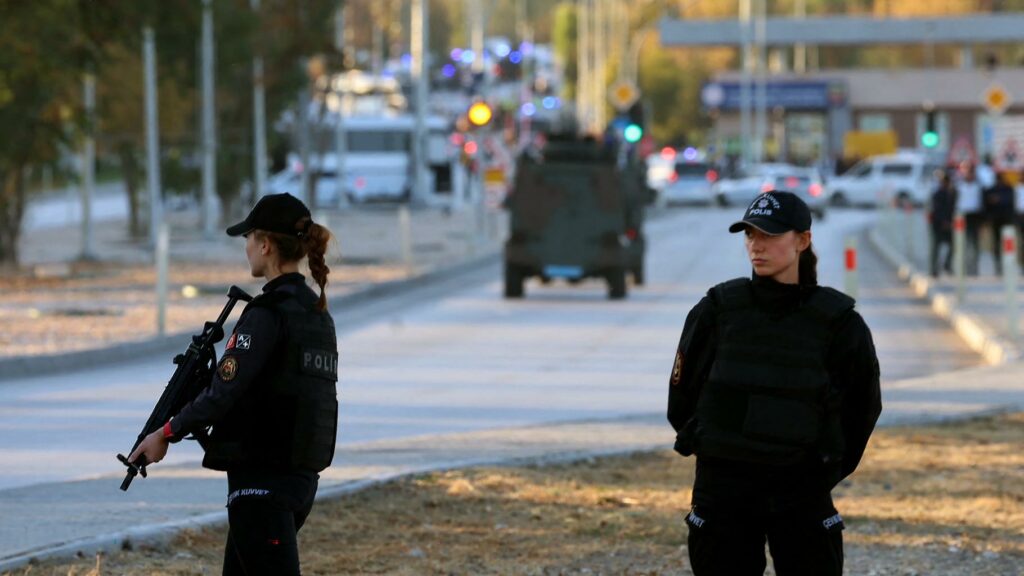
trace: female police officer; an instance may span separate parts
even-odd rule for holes
[[[881,409],[878,365],[870,332],[850,298],[837,291],[817,285],[816,260],[811,244],[809,207],[794,194],[779,191],[762,194],[747,209],[743,219],[730,227],[730,232],[744,232],[754,276],[718,284],[688,313],[670,381],[668,418],[677,432],[676,450],[685,456],[697,454],[691,513],[687,516],[689,555],[695,575],[762,575],[766,565],[764,545],[767,539],[777,575],[838,575],[842,573],[842,520],[832,503],[830,490],[857,467]]]
[[[244,236],[246,254],[252,275],[267,280],[262,292],[246,306],[227,344],[211,385],[160,430],[147,436],[130,458],[144,454],[149,462],[159,462],[167,452],[168,443],[213,426],[208,440],[204,441],[204,467],[227,471],[229,528],[224,561],[223,574],[300,574],[296,536],[312,507],[320,471],[329,466],[334,454],[337,419],[337,347],[334,323],[326,308],[324,291],[329,270],[323,258],[331,232],[311,220],[310,212],[302,202],[287,194],[263,196],[244,221],[227,229],[229,236]],[[297,266],[307,256],[310,271],[320,290],[318,295],[308,287]]]

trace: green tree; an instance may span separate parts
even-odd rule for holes
[[[74,145],[77,136],[87,127],[83,120],[81,106],[82,79],[85,72],[92,70],[110,39],[110,29],[114,21],[114,1],[54,0],[35,2],[4,0],[0,2],[0,123],[5,133],[0,140],[0,266],[12,267],[18,264],[17,245],[27,199],[26,172],[30,167],[57,164],[63,150]]]
[[[576,6],[569,2],[563,2],[555,6],[551,39],[554,51],[564,64],[564,80],[563,97],[568,100],[575,99],[578,72],[577,51],[577,29]]]

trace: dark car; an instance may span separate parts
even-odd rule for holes
[[[627,275],[631,275],[637,285],[644,282],[645,237],[642,229],[645,204],[651,200],[640,168],[630,163],[619,169],[614,152],[593,141],[548,141],[539,159],[525,155],[520,158],[515,184],[505,204],[510,213],[510,236],[505,245],[505,298],[523,297],[525,279],[538,276],[544,283],[556,278],[574,283],[590,277],[607,281],[609,299],[625,298],[627,291]]]

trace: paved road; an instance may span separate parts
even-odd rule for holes
[[[341,329],[341,453],[374,441],[396,441],[450,434],[570,421],[618,418],[663,412],[667,378],[685,314],[712,283],[749,273],[740,237],[724,232],[739,210],[684,210],[650,224],[649,286],[634,290],[625,302],[609,302],[603,284],[589,283],[577,287],[528,285],[524,301],[502,301],[496,266],[488,278],[457,279],[465,284],[442,296],[436,290],[395,308],[380,304],[375,313],[336,318]],[[53,525],[32,528],[9,522],[0,523],[0,560],[19,550],[145,524],[223,509],[224,480],[194,467],[200,452],[193,446],[178,445],[148,481],[137,481],[127,496],[116,491],[118,466],[112,455],[127,450],[171,369],[167,358],[140,358],[138,362],[80,373],[7,382],[0,386],[0,489],[0,518],[18,518],[28,502],[45,507]],[[916,302],[869,251],[863,249],[861,263],[865,286],[861,308],[875,333],[886,381],[974,366],[979,361],[922,303]],[[815,229],[823,282],[840,286],[844,235],[859,234],[874,216],[870,212],[835,213]],[[329,472],[325,484],[352,477]],[[108,475],[102,481],[67,482]],[[488,455],[486,444],[479,447],[478,459]],[[672,436],[665,426],[666,446]]]
[[[651,224],[650,285],[633,291],[628,300],[616,304],[605,299],[604,285],[595,282],[577,286],[529,284],[524,301],[502,301],[497,281],[472,285],[448,297],[429,299],[401,313],[382,312],[379,321],[342,334],[342,441],[352,442],[585,418],[601,418],[662,410],[665,379],[686,312],[712,283],[747,273],[741,238],[723,232],[735,211],[703,210],[680,213]],[[6,383],[0,389],[0,488],[91,476],[111,472],[111,454],[125,449],[173,366],[163,357],[98,370]],[[861,259],[865,284],[861,308],[875,332],[885,377],[890,380],[928,374],[971,365],[977,360],[923,305],[911,299],[889,271],[865,249]],[[823,282],[840,286],[843,235],[858,232],[872,217],[871,213],[836,214],[815,230]],[[196,460],[200,453],[191,446],[172,450],[171,464]],[[351,324],[342,316],[339,326]]]

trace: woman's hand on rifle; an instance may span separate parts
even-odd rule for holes
[[[156,463],[162,460],[166,454],[170,443],[163,429],[159,429],[146,436],[136,449],[132,453],[129,457],[129,461],[134,463],[139,456],[145,456],[146,463],[151,464]]]

